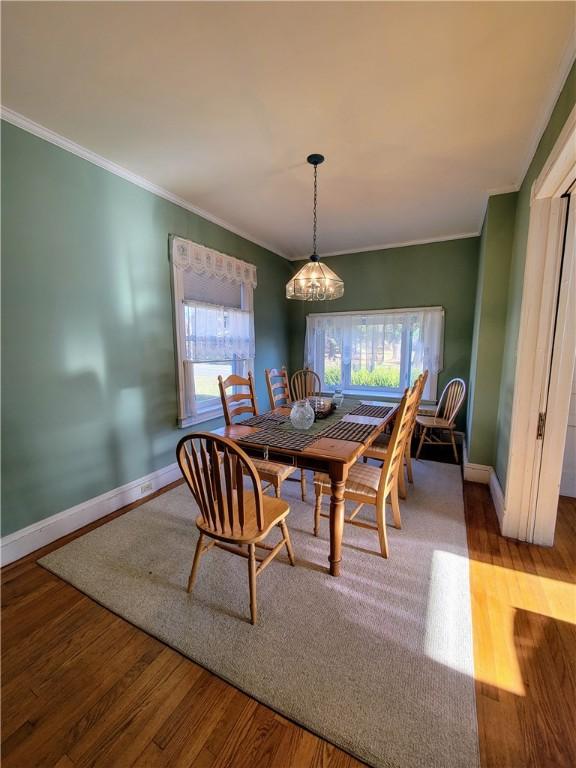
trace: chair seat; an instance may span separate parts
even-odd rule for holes
[[[345,493],[352,493],[375,498],[376,497],[381,476],[381,469],[376,467],[362,464],[355,464],[350,469],[346,483],[345,489]],[[329,475],[325,473],[315,473],[314,478],[315,484],[319,484],[329,492],[331,487],[331,481]]]
[[[444,429],[453,429],[454,424],[445,419],[432,416],[422,416],[418,415],[416,419],[417,424],[423,427],[434,428],[434,427]]]
[[[282,481],[291,475],[296,469],[296,467],[277,463],[261,459],[251,459],[261,477],[265,477],[265,476],[278,478]]]
[[[255,497],[253,493],[245,491],[244,496],[244,509],[246,524],[242,532],[236,528],[232,531],[227,523],[222,533],[213,531],[204,521],[201,515],[197,516],[196,523],[199,530],[214,539],[225,541],[232,541],[236,543],[249,543],[260,540],[266,536],[272,528],[287,516],[290,510],[289,504],[282,499],[262,495],[264,525],[262,530],[258,530],[255,507]],[[235,513],[237,510],[237,501],[235,496],[234,501]]]
[[[386,459],[388,449],[386,445],[373,443],[370,447],[365,450],[362,456],[368,458],[383,461]]]
[[[371,445],[370,448],[375,447],[381,448],[385,448],[389,445],[391,435],[384,432],[381,432],[377,437]]]

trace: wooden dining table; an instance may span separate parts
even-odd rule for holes
[[[330,533],[329,571],[332,576],[339,577],[342,554],[342,543],[344,523],[344,493],[349,469],[378,436],[394,419],[399,403],[364,401],[355,401],[359,405],[386,406],[390,409],[386,415],[382,417],[359,415],[344,412],[340,421],[373,426],[373,430],[363,438],[363,442],[325,437],[319,434],[310,445],[299,450],[281,447],[271,447],[250,442],[250,435],[258,432],[260,428],[256,426],[248,426],[240,423],[215,429],[214,433],[224,436],[239,443],[240,447],[250,456],[329,475],[331,483],[329,525]],[[282,406],[266,413],[273,415],[286,416],[290,414],[290,407]]]

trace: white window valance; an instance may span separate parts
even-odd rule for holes
[[[257,287],[257,271],[255,265],[238,259],[189,240],[178,237],[173,237],[171,243],[171,255],[173,266],[184,271],[190,271],[199,276],[208,276],[240,284],[247,285],[253,288]]]

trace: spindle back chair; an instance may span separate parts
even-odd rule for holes
[[[209,433],[197,432],[180,439],[176,451],[178,464],[200,511],[196,521],[199,534],[188,584],[188,592],[192,592],[201,557],[214,546],[248,559],[251,619],[252,625],[257,622],[256,578],[285,546],[291,565],[295,564],[294,555],[285,519],[291,509],[283,500],[263,495],[257,469],[246,453],[234,441]],[[274,546],[268,545],[263,541],[274,526],[278,526],[282,535],[280,542]],[[256,555],[256,547],[269,551],[265,557]],[[206,537],[212,540],[208,544],[203,543]],[[247,478],[246,487],[243,478]]]
[[[416,423],[421,429],[421,437],[416,455],[418,459],[424,443],[436,445],[452,445],[453,452],[456,463],[460,463],[454,436],[456,418],[464,402],[466,393],[466,383],[460,378],[454,378],[447,384],[442,393],[434,416],[420,415],[416,416]],[[437,436],[437,432],[449,434],[450,440],[443,440]]]
[[[293,401],[302,400],[312,396],[319,397],[321,394],[321,381],[319,375],[308,367],[295,372],[292,376],[290,382],[290,388]]]

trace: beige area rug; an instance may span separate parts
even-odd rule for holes
[[[299,483],[284,483],[283,495],[292,503],[288,520],[298,564],[294,569],[280,555],[258,579],[259,623],[250,626],[246,560],[214,549],[202,559],[194,594],[190,597],[185,590],[196,539],[195,506],[186,486],[179,487],[87,534],[40,560],[41,564],[121,616],[171,646],[270,707],[372,765],[390,768],[475,768],[479,766],[467,549],[460,467],[438,463],[415,461],[415,486],[402,506],[403,530],[389,529],[390,558],[379,557],[377,532],[345,525],[341,578],[330,577],[327,572],[328,521],[323,518],[321,537],[313,537],[313,506],[299,501]]]

